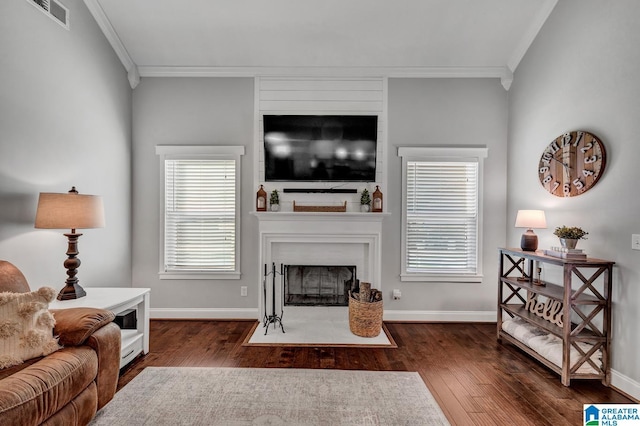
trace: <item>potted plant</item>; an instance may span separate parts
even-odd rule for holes
[[[270,195],[270,205],[271,211],[279,211],[280,208],[279,203],[279,197],[278,190],[273,190]]]
[[[370,211],[370,207],[371,199],[369,191],[365,188],[361,193],[360,201],[361,207],[360,206],[361,212],[368,212]]]
[[[578,240],[583,239],[587,239],[588,232],[584,231],[579,227],[568,227],[564,225],[556,228],[553,234],[559,237],[561,245],[566,248],[571,249],[575,249]]]

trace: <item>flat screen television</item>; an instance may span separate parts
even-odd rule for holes
[[[376,175],[377,116],[339,115],[263,115],[264,135],[265,181],[304,181],[375,182]]]

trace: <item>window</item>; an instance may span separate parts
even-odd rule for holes
[[[403,221],[402,244],[402,267],[401,280],[406,281],[481,282],[481,216],[482,160],[487,154],[487,148],[406,147],[397,149],[403,160]]]
[[[239,279],[239,208],[240,156],[244,154],[244,147],[202,146],[156,146],[156,152],[160,157],[163,178],[161,182],[162,218],[161,256],[160,279]]]

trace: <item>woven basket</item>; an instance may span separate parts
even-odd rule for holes
[[[383,313],[383,302],[382,300],[370,303],[357,300],[352,297],[349,297],[349,324],[351,332],[357,336],[366,337],[375,337],[379,335],[382,327]]]

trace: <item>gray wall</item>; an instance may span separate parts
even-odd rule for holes
[[[257,285],[259,266],[255,264],[258,254],[258,238],[257,219],[249,214],[254,208],[256,190],[254,186],[253,79],[236,78],[144,78],[134,92],[134,116],[133,185],[134,189],[133,260],[133,286],[152,287],[152,305],[159,317],[178,315],[178,310],[194,316],[224,316],[223,308],[239,309],[230,315],[237,317],[241,309],[256,309],[258,305]],[[403,290],[402,300],[386,302],[385,309],[403,311],[441,311],[488,312],[490,321],[495,318],[495,291],[497,271],[497,247],[505,242],[507,94],[497,79],[454,79],[448,80],[409,79],[389,81],[389,188],[385,190],[385,207],[393,214],[383,221],[383,287],[389,294],[394,287]],[[421,283],[400,283],[401,163],[395,152],[398,145],[443,145],[487,145],[490,153],[485,165],[484,212],[484,280],[482,284]],[[247,150],[242,162],[241,280],[159,280],[159,160],[154,151],[156,144],[200,144],[243,145]],[[248,287],[248,297],[241,297],[239,288],[242,284]],[[395,318],[404,318],[400,312]]]
[[[63,266],[68,243],[61,230],[34,230],[34,220],[39,192],[67,192],[74,184],[81,193],[103,195],[107,228],[84,230],[79,242],[80,258],[82,262],[78,276],[82,286],[131,286],[130,241],[130,200],[131,90],[123,67],[81,0],[67,0],[63,3],[70,9],[70,31],[66,30],[26,1],[0,1],[0,82],[0,259],[9,260],[21,269],[34,289],[46,285],[62,289],[66,275]]]
[[[509,162],[509,196],[507,226],[510,244],[517,246],[522,231],[512,227],[518,209],[535,208],[545,209],[549,229],[537,231],[542,248],[557,245],[557,238],[552,235],[554,227],[562,225],[581,226],[589,232],[588,239],[580,242],[580,246],[591,256],[615,261],[613,301],[613,370],[637,382],[629,385],[628,391],[637,394],[640,371],[637,354],[640,350],[640,336],[638,304],[640,300],[640,251],[631,251],[631,233],[640,233],[640,201],[638,183],[640,179],[638,135],[640,131],[640,84],[638,78],[640,74],[640,27],[636,24],[640,13],[640,3],[635,0],[608,2],[593,0],[564,0],[559,2],[517,70],[510,93]],[[544,148],[554,139],[565,132],[580,129],[589,131],[600,137],[607,149],[606,171],[596,186],[584,195],[566,199],[552,196],[543,189],[538,180],[537,165]],[[624,385],[626,379],[613,376],[618,387]]]
[[[439,311],[461,311],[455,318],[462,319],[461,314],[479,311],[491,314],[486,320],[495,320],[497,263],[497,247],[504,245],[506,235],[504,227],[506,207],[506,183],[507,93],[497,79],[390,79],[389,84],[389,188],[385,193],[385,204],[393,216],[384,220],[383,237],[383,258],[385,263],[382,270],[385,290],[396,288],[402,290],[402,298],[396,302],[389,297],[385,303],[385,310]],[[489,156],[485,159],[484,170],[483,213],[484,217],[482,254],[484,278],[482,284],[400,282],[399,276],[400,270],[402,203],[401,158],[397,156],[397,146],[420,146],[425,145],[445,146],[464,145],[487,145]],[[432,319],[445,318],[441,315],[436,317],[422,316],[416,318]]]
[[[152,288],[152,308],[157,309],[198,310],[205,313],[195,316],[214,317],[221,315],[221,308],[251,308],[257,312],[258,300],[256,285],[258,278],[258,242],[257,219],[248,213],[253,210],[257,188],[253,188],[253,78],[143,78],[139,86],[134,90],[133,103],[134,118],[133,181],[133,286]],[[160,280],[158,276],[159,268],[159,249],[160,213],[159,182],[160,176],[159,159],[155,152],[155,145],[230,145],[245,146],[245,154],[241,160],[241,222],[240,239],[242,276],[240,280]],[[243,284],[248,287],[248,297],[240,297],[240,288]],[[168,310],[155,315],[166,318]]]

